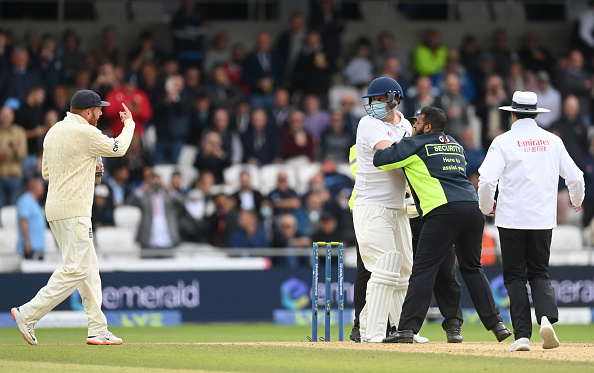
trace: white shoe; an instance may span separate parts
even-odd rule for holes
[[[19,307],[11,308],[11,313],[20,330],[21,333],[27,342],[32,345],[36,345],[38,344],[37,340],[35,336],[35,329],[36,323],[29,324],[25,324],[19,309]]]
[[[520,338],[515,341],[515,342],[511,344],[510,349],[511,352],[518,351],[530,351],[531,349],[530,342],[528,338]]]
[[[543,349],[551,349],[559,347],[560,343],[552,326],[547,317],[543,315],[541,322],[540,334],[543,340],[543,344],[542,345]]]
[[[88,336],[86,343],[90,345],[121,345],[122,343],[122,339],[117,337],[112,333],[108,331],[107,333],[101,335],[93,336]]]
[[[415,334],[413,337],[413,343],[417,343],[421,344],[428,343],[429,341],[429,339],[425,337],[420,336],[419,334]]]
[[[377,335],[371,338],[364,338],[362,339],[362,343],[382,343],[382,341],[384,337],[380,335]]]

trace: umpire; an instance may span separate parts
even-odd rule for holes
[[[479,170],[479,201],[482,212],[490,216],[495,215],[495,224],[498,228],[500,238],[504,281],[510,300],[510,312],[516,341],[510,346],[510,351],[529,351],[532,328],[530,302],[526,286],[529,281],[537,320],[541,327],[540,332],[545,349],[558,347],[559,343],[551,324],[558,321],[558,311],[555,294],[550,282],[548,271],[552,230],[556,225],[557,194],[559,175],[566,180],[574,210],[579,212],[584,196],[584,175],[569,155],[561,139],[538,126],[534,119],[540,113],[546,113],[550,110],[537,107],[536,93],[516,91],[512,99],[512,105],[498,108],[510,112],[513,124],[510,130],[494,139]],[[497,186],[499,190],[496,206],[494,199]]]
[[[482,239],[485,219],[478,207],[478,199],[475,189],[466,176],[466,157],[463,148],[454,139],[443,132],[446,126],[446,116],[443,110],[433,107],[423,107],[413,130],[413,137],[407,137],[387,148],[379,150],[374,154],[374,165],[381,169],[388,170],[398,168],[403,169],[414,191],[413,196],[423,212],[423,225],[414,262],[407,295],[404,302],[398,329],[383,340],[384,343],[413,343],[413,335],[419,332],[429,307],[436,276],[439,268],[454,243],[461,274],[468,289],[473,303],[484,326],[493,332],[499,342],[509,337],[511,333],[504,324],[494,301],[489,283],[485,276],[480,262]]]

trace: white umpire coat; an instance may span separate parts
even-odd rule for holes
[[[585,193],[583,174],[569,155],[561,139],[557,136],[539,127],[533,119],[518,119],[509,131],[494,139],[479,170],[479,185],[478,192],[481,211],[488,215],[493,209],[495,192],[498,185],[499,191],[495,213],[495,225],[502,228],[519,229],[550,229],[556,227],[557,196],[559,176],[564,178],[568,187],[571,201],[574,206],[581,206]]]

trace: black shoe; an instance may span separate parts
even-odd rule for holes
[[[386,333],[386,337],[387,337],[391,334],[396,332],[397,330],[398,329],[394,326],[390,326],[389,321],[388,323]]]
[[[392,333],[387,337],[382,340],[382,343],[408,343],[412,344],[413,342],[414,332],[411,330],[404,330],[402,331],[396,331]]]
[[[446,333],[447,339],[447,343],[462,343],[463,337],[461,333],[461,329],[462,323],[460,320],[455,319],[448,322],[447,325],[441,325]]]
[[[512,335],[512,333],[501,321],[494,326],[491,330],[499,342],[501,342]]]
[[[361,341],[361,339],[359,327],[357,324],[355,327],[354,325],[350,334],[350,339],[356,343],[360,343]]]

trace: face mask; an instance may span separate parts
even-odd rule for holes
[[[371,104],[371,108],[372,116],[377,119],[382,119],[392,110],[387,110],[388,106],[387,103],[379,101],[373,101]]]
[[[272,211],[270,207],[266,206],[262,206],[260,210],[260,215],[261,213],[262,217],[267,218],[271,216],[272,215]]]
[[[310,211],[309,217],[310,221],[315,222],[319,220],[320,216],[320,212],[318,211],[312,211],[311,213]]]
[[[157,183],[153,183],[152,185],[151,183],[151,188],[155,191],[159,191],[161,188],[161,184]]]

